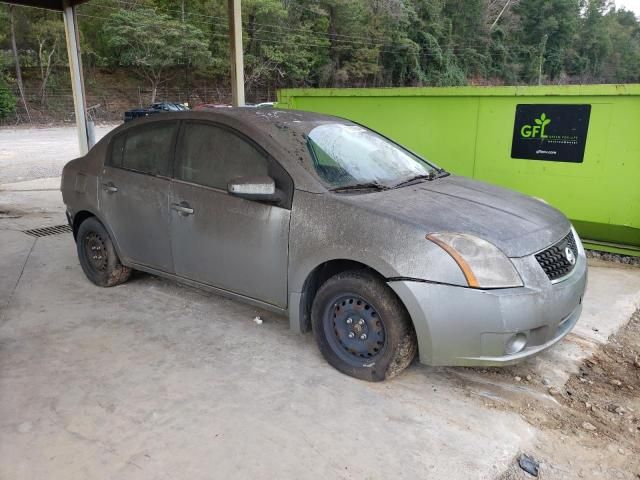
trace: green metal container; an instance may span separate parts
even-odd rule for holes
[[[331,114],[351,119],[381,132],[455,174],[471,177],[517,190],[543,199],[563,211],[572,221],[588,247],[603,250],[640,256],[640,84],[614,85],[516,87],[395,88],[391,89],[288,89],[279,91],[278,106]],[[515,123],[516,105],[590,105],[590,117],[582,163],[520,159],[512,158],[512,143],[519,128]],[[531,132],[525,128],[524,135]]]

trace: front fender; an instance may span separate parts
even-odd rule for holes
[[[304,330],[304,321],[300,312],[300,304],[304,305],[305,286],[308,279],[315,269],[327,262],[338,260],[346,260],[363,264],[379,273],[384,279],[414,279],[454,285],[467,286],[466,279],[455,261],[440,247],[426,239],[426,233],[422,227],[401,221],[392,216],[384,216],[341,201],[331,194],[312,194],[307,192],[295,191],[290,228],[288,283],[290,325],[295,330]]]
[[[440,247],[425,238],[427,233],[423,227],[404,222],[392,216],[384,216],[335,199],[335,195],[295,191],[292,212],[289,245],[289,292],[301,292],[308,275],[319,265],[332,260],[349,260],[361,263],[375,270],[385,278],[407,278],[456,285],[467,286],[466,279],[455,261]]]

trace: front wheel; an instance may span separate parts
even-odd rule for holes
[[[103,287],[111,287],[126,282],[130,276],[131,269],[121,264],[111,239],[105,227],[94,217],[90,217],[82,222],[79,227],[76,238],[78,256],[82,268],[87,278],[97,285]]]
[[[346,374],[366,381],[379,381],[395,376],[407,367],[415,356],[417,349],[416,336],[408,313],[393,291],[380,278],[365,270],[357,270],[338,274],[326,281],[319,289],[312,305],[312,325],[316,341],[322,354],[333,367]]]

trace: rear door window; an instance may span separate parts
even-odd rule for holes
[[[117,167],[158,176],[171,176],[174,141],[178,127],[178,122],[172,121],[165,121],[145,125],[131,129],[113,140],[111,155],[111,165]]]

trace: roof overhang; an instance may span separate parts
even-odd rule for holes
[[[6,0],[2,0],[1,3],[8,3],[16,5],[34,7],[62,11],[65,3],[67,6],[71,6],[83,3],[89,0],[69,0],[65,2],[62,0],[12,0],[8,1]]]

